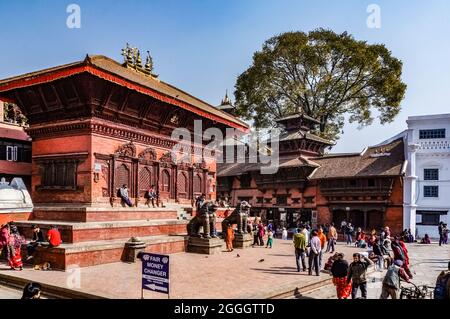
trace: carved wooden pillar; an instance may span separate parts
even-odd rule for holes
[[[366,210],[363,212],[364,216],[364,228],[362,229],[366,230],[367,228],[367,210]]]

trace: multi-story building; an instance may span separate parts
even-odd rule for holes
[[[4,103],[0,100],[0,178],[4,177],[6,181],[10,182],[13,178],[20,177],[24,182],[28,189],[31,184],[31,139],[26,133],[19,117],[20,114],[15,113],[15,110],[6,108]]]
[[[403,138],[399,137],[376,146],[366,148],[362,152],[346,154],[324,154],[324,150],[332,144],[314,134],[314,126],[318,124],[316,120],[302,114],[297,114],[277,120],[283,131],[280,136],[279,153],[279,170],[272,174],[264,174],[260,172],[261,163],[227,163],[218,165],[218,198],[230,198],[230,205],[235,205],[240,201],[247,200],[252,206],[252,214],[261,216],[263,220],[272,221],[277,225],[296,226],[298,222],[311,221],[313,225],[331,223],[340,224],[344,219],[367,230],[378,229],[388,224],[396,234],[402,231],[403,177],[406,165]]]
[[[438,237],[438,225],[441,221],[445,223],[449,222],[450,200],[450,114],[439,114],[441,115],[412,116],[407,119],[408,128],[406,132],[407,146],[406,150],[408,163],[407,174],[405,178],[404,197],[404,228],[410,228],[418,237],[422,237],[426,234],[434,238]]]

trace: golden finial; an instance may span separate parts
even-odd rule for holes
[[[150,76],[153,69],[153,63],[152,58],[149,51],[147,51],[147,56],[146,61],[145,68],[144,72]]]

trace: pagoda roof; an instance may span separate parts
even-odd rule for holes
[[[237,176],[247,174],[247,173],[259,171],[263,167],[268,166],[268,164],[259,162],[257,163],[217,163],[217,173],[218,177],[222,177]],[[298,167],[309,167],[316,168],[320,166],[318,164],[302,156],[296,157],[280,157],[279,162],[279,168]]]
[[[303,113],[298,113],[294,114],[288,115],[278,119],[276,119],[276,122],[282,122],[298,118],[303,118],[308,120],[317,124],[320,124],[320,121]]]
[[[328,145],[334,145],[333,143],[328,140],[327,140],[309,132],[308,132],[301,130],[297,130],[299,131],[290,132],[286,132],[280,135],[279,141],[285,141],[301,139],[306,139],[311,140]]]
[[[244,122],[229,114],[169,84],[130,68],[125,67],[113,59],[100,55],[87,55],[84,60],[29,73],[6,79],[0,81],[0,93],[35,85],[50,82],[77,74],[86,72],[103,79],[153,97],[154,98],[172,105],[177,106],[209,119],[243,131],[248,131],[248,125]]]

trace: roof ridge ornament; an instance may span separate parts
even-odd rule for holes
[[[127,68],[137,71],[142,74],[157,79],[158,75],[152,73],[153,69],[153,60],[151,56],[149,51],[147,51],[147,55],[146,62],[143,68],[142,61],[140,51],[137,47],[130,47],[129,43],[126,43],[126,47],[121,50],[122,52],[121,54],[124,58],[124,62],[122,65]]]

